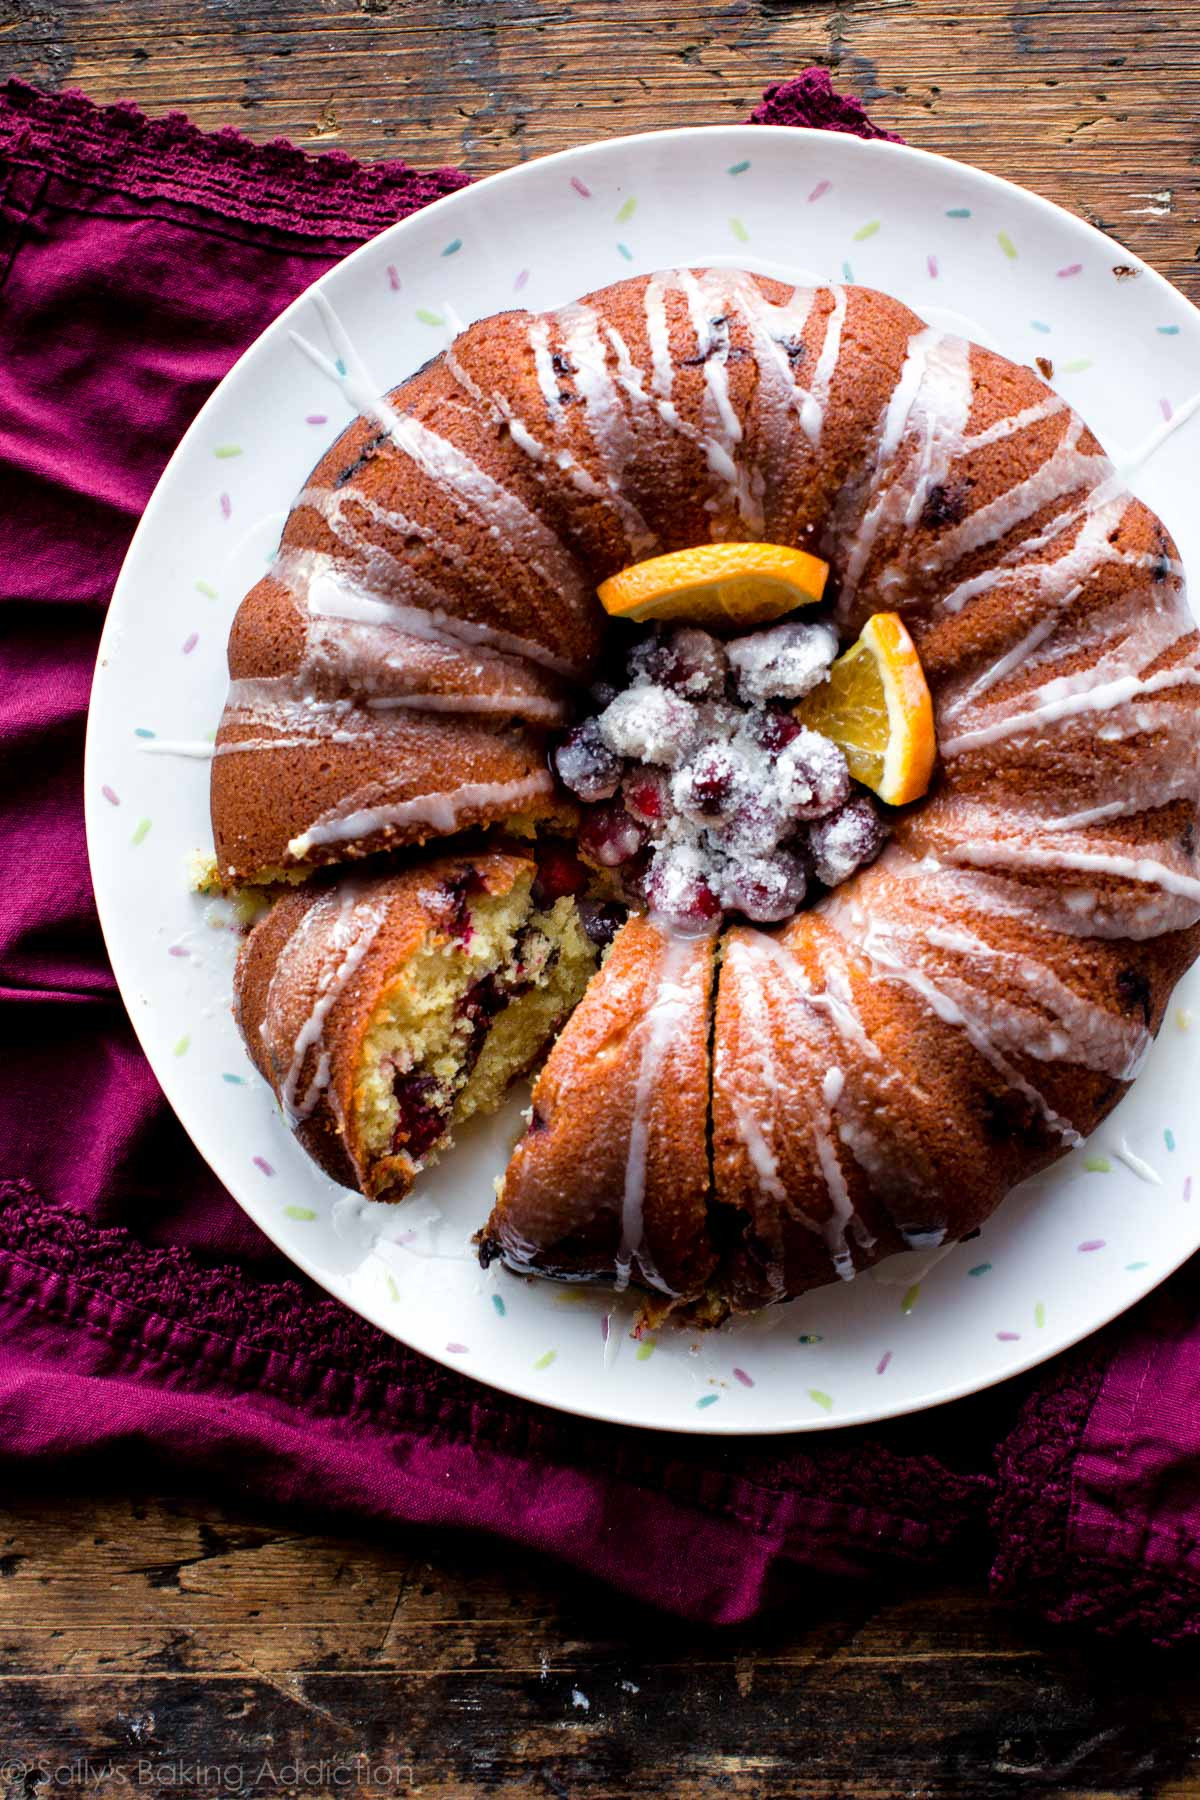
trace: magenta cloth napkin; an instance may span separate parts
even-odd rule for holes
[[[232,131],[203,136],[179,116],[150,122],[129,105],[96,110],[78,93],[53,97],[12,81],[0,106],[0,1042],[0,1453],[10,1478],[180,1482],[363,1519],[475,1527],[560,1556],[647,1601],[703,1621],[735,1621],[833,1575],[863,1578],[903,1568],[986,1572],[1005,1601],[1170,1643],[1200,1628],[1200,1343],[1193,1271],[1072,1357],[978,1399],[888,1425],[803,1439],[723,1440],[661,1436],[579,1422],[487,1391],[404,1350],[296,1276],[207,1171],[165,1104],[119,1004],[92,906],[82,823],[82,748],[89,683],[102,617],[130,535],[167,457],[206,395],[274,314],[357,242],[468,180],[463,173],[304,155],[284,143],[257,149]],[[769,89],[753,120],[885,136],[816,69]]]

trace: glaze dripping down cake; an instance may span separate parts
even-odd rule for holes
[[[534,1087],[532,1111],[482,1235],[482,1253],[521,1272],[637,1286],[693,1318],[754,1309],[860,1270],[892,1251],[956,1240],[979,1225],[1014,1184],[1082,1141],[1134,1079],[1176,982],[1199,949],[1197,642],[1176,550],[1160,520],[1129,492],[1081,418],[1030,369],[926,325],[898,300],[858,287],[793,288],[743,271],[681,269],[620,282],[551,314],[506,313],[479,322],[384,400],[353,392],[362,409],[296,497],[273,568],[244,599],[230,637],[231,687],[213,762],[212,815],[219,869],[227,884],[297,882],[252,934],[238,972],[240,1016],[254,1060],[281,1092],[301,1040],[328,1097],[301,1136],[339,1180],[380,1193],[379,1166],[405,1154],[390,1110],[369,1144],[345,1107],[371,1058],[401,1082],[408,1023],[371,1051],[338,1006],[367,1004],[396,972],[363,956],[329,1009],[287,944],[316,912],[332,924],[376,882],[422,883],[430,841],[503,830],[509,849],[455,850],[489,887],[522,867],[520,911],[556,916],[554,996],[532,1010],[513,1066],[549,1055]],[[740,541],[802,547],[832,567],[828,600],[813,616],[832,656],[878,614],[901,615],[933,697],[939,761],[926,797],[889,812],[861,855],[820,820],[825,851],[804,848],[765,915],[721,862],[715,913],[690,935],[632,876],[617,893],[588,833],[594,801],[627,833],[629,873],[667,841],[628,798],[645,771],[694,792],[688,719],[676,762],[640,763],[635,739],[609,734],[611,793],[571,793],[555,775],[570,733],[615,703],[604,672],[624,627],[606,618],[595,589],[634,562],[691,546]],[[456,1012],[475,975],[456,964],[436,1143],[444,1142],[463,1083],[455,1044],[483,1057],[502,1009],[468,1030]],[[735,681],[762,660],[750,651],[705,699],[655,674],[684,709],[732,701],[779,715],[784,702]],[[754,725],[710,715],[704,744],[734,757]],[[489,941],[486,973],[510,982],[516,939],[507,926]]]

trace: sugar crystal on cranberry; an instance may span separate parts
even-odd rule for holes
[[[828,816],[814,823],[809,829],[808,845],[816,877],[828,887],[835,887],[861,867],[875,859],[882,849],[887,837],[886,828],[872,801],[864,795],[859,795]]]
[[[665,687],[648,684],[625,689],[604,711],[597,722],[600,735],[607,746],[619,756],[671,767],[681,761],[692,747],[697,735],[697,721],[694,709],[689,702]]]
[[[773,699],[798,699],[824,680],[838,650],[836,634],[830,626],[823,623],[808,624],[790,620],[727,643],[726,653],[734,671],[739,699],[750,705]]]
[[[567,733],[554,751],[554,766],[561,781],[572,793],[585,802],[594,802],[612,798],[619,786],[623,767],[622,760],[603,739],[596,718],[587,718]]]

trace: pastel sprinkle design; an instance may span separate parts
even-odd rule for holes
[[[440,253],[442,257],[449,257],[458,253],[462,247],[462,242],[461,238],[455,238],[444,247]]]
[[[636,196],[630,195],[622,204],[615,216],[616,222],[623,223],[632,218],[637,206]]]
[[[493,1292],[491,1296],[491,1304],[497,1316],[503,1318],[506,1314],[506,1305],[502,1296]]]
[[[827,179],[822,179],[816,184],[807,197],[810,204],[820,199],[832,189],[832,183]]]
[[[1017,249],[1010,236],[1006,231],[1002,230],[997,233],[997,241],[1002,252],[1008,260],[1016,260],[1018,256]]]
[[[245,1077],[239,1074],[231,1072],[222,1072],[222,1079],[226,1084],[240,1086],[246,1086]]]
[[[401,280],[398,271],[394,264],[388,264],[386,270],[387,277],[390,289],[394,292],[400,291],[401,287]]]
[[[717,1403],[720,1397],[718,1394],[710,1394],[700,1397],[696,1402],[697,1409],[705,1409]]]
[[[1067,279],[1075,277],[1082,273],[1083,265],[1077,262],[1065,266],[1058,269],[1056,273],[1058,279]]]
[[[181,653],[184,655],[190,655],[195,648],[199,641],[199,634],[194,631],[190,633],[181,646]]]
[[[213,454],[217,459],[226,460],[238,457],[243,453],[241,446],[230,444],[216,447]]]
[[[636,1361],[641,1362],[647,1362],[652,1356],[657,1344],[656,1338],[648,1337],[639,1343],[636,1353]]]
[[[1144,1260],[1135,1261],[1125,1265],[1127,1271],[1138,1271],[1148,1267],[1148,1263]]]
[[[134,727],[134,735],[141,739],[154,739],[157,735],[155,731],[149,728],[143,727]]]
[[[937,256],[933,253],[929,253],[926,259],[927,273],[931,279],[937,279],[939,275],[939,265]]]
[[[832,1411],[833,1401],[831,1396],[822,1390],[810,1387],[806,1390],[809,1398],[818,1406],[827,1413]]]
[[[401,1297],[397,1284],[393,1275],[389,1271],[386,1275],[386,1284],[390,1300],[398,1303]]]
[[[109,785],[105,784],[100,789],[102,795],[109,804],[117,808],[121,803],[118,795]]]
[[[1182,1195],[1183,1203],[1187,1204],[1190,1203],[1192,1195],[1192,1177],[1189,1175],[1185,1180]]]
[[[296,1222],[312,1222],[317,1216],[315,1209],[293,1204],[288,1204],[283,1208],[284,1216]]]
[[[556,1359],[558,1353],[554,1348],[543,1353],[532,1365],[534,1371],[541,1371],[551,1366]]]
[[[138,823],[131,837],[131,845],[138,846],[143,842],[151,829],[152,821],[144,816]]]
[[[1093,366],[1093,359],[1089,357],[1081,357],[1066,362],[1059,365],[1061,373],[1068,374],[1082,372]]]
[[[1034,1312],[1034,1319],[1035,1327],[1039,1329],[1043,1329],[1046,1321],[1045,1304],[1040,1301],[1035,1303]]]
[[[876,1374],[882,1376],[888,1368],[893,1358],[893,1353],[889,1348],[882,1356],[876,1366]]]
[[[1101,1155],[1090,1155],[1084,1159],[1083,1167],[1086,1171],[1092,1173],[1111,1173],[1111,1163],[1108,1157]]]
[[[901,1313],[906,1316],[911,1314],[917,1302],[920,1290],[920,1284],[916,1283],[909,1287],[903,1295],[900,1304]]]
[[[992,1270],[993,1265],[989,1262],[985,1262],[970,1268],[967,1272],[968,1276],[976,1278],[981,1277]]]
[[[197,580],[194,584],[196,590],[206,598],[214,600],[218,598],[218,590],[211,584],[204,580]]]
[[[1172,419],[1174,412],[1172,404],[1168,398],[1162,397],[1159,401],[1159,407],[1164,421],[1168,422]]]
[[[729,220],[729,227],[732,234],[740,243],[749,241],[749,233],[743,221],[738,216],[731,216]]]
[[[346,365],[342,357],[335,358],[335,366],[338,376],[345,377],[347,370]]]
[[[959,207],[946,210],[945,216],[949,218],[959,219],[963,219],[971,217],[971,209],[966,207]]]
[[[616,247],[620,255],[627,261],[633,261],[633,254],[629,247],[623,242],[618,242]]]
[[[328,415],[321,413],[306,414],[305,422],[311,426],[319,426],[328,423]]]
[[[273,1177],[275,1173],[273,1166],[259,1155],[255,1155],[251,1160],[254,1165],[265,1175],[269,1177]]]
[[[184,1034],[177,1041],[173,1047],[172,1054],[176,1057],[181,1057],[186,1054],[190,1046],[190,1035]]]
[[[181,944],[175,944],[168,947],[168,955],[174,958],[188,958],[190,953],[187,947]]]
[[[852,266],[848,260],[844,260],[842,264],[842,272],[844,281],[852,284],[854,281],[854,276]]]
[[[1047,334],[1051,333],[1051,326],[1043,321],[1035,319],[1031,319],[1030,324],[1032,329],[1040,333]]]
[[[416,310],[416,318],[422,323],[432,327],[439,327],[444,326],[445,320],[443,316],[427,308],[421,307]]]
[[[592,193],[585,183],[577,177],[571,177],[570,181],[570,185],[580,197],[587,199],[592,198]]]
[[[755,1384],[751,1376],[743,1369],[739,1367],[733,1367],[732,1372],[735,1379],[743,1386],[749,1388],[753,1388]]]
[[[852,241],[861,242],[873,237],[881,228],[881,220],[875,219],[865,223],[852,234]]]
[[[530,269],[524,268],[518,272],[514,282],[514,291],[519,291],[524,288],[528,281],[530,276]]]
[[[747,159],[736,163],[728,167],[727,172],[730,176],[738,176],[748,171],[751,166],[751,162]]]
[[[1188,1008],[1180,1006],[1175,1008],[1174,1017],[1174,1022],[1177,1030],[1184,1032],[1188,1031],[1193,1021],[1193,1015]]]
[[[1077,1249],[1079,1253],[1086,1253],[1098,1251],[1106,1247],[1106,1240],[1100,1239],[1089,1239],[1078,1244]]]
[[[1020,1340],[1020,1334],[1010,1331],[997,1331],[995,1335],[998,1340],[1002,1342],[1014,1342]]]
[[[1176,325],[1159,325],[1155,328],[1159,334],[1169,336],[1179,335],[1180,327]]]
[[[222,517],[227,520],[232,516],[232,504],[230,496],[227,492],[222,492],[219,497],[219,506]]]
[[[463,1343],[452,1341],[446,1344],[445,1348],[447,1353],[456,1355],[469,1353],[469,1347]]]

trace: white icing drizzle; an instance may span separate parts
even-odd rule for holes
[[[548,771],[506,783],[469,782],[445,791],[418,796],[402,801],[358,804],[358,797],[350,796],[341,808],[323,814],[303,832],[289,841],[287,854],[301,861],[312,848],[331,843],[343,843],[411,824],[427,825],[441,835],[457,830],[459,818],[466,810],[483,808],[513,812],[530,801],[553,792],[553,781]]]
[[[326,297],[318,289],[312,297],[347,371],[343,376],[332,361],[294,330],[289,334],[293,342],[327,377],[341,387],[358,411],[373,420],[428,479],[454,492],[514,557],[528,564],[546,585],[578,604],[590,599],[590,589],[580,567],[553,530],[516,495],[471,460],[464,451],[414,417],[398,412],[379,392]]]
[[[842,333],[847,307],[847,293],[844,287],[836,286],[830,289],[834,297],[834,304],[827,318],[825,333],[811,384],[801,404],[800,420],[803,431],[814,449],[818,449],[841,350]]]
[[[955,844],[947,853],[951,861],[977,867],[1007,867],[1021,870],[1054,869],[1097,873],[1159,888],[1170,894],[1196,902],[1198,907],[1188,920],[1189,925],[1200,921],[1200,880],[1152,859],[1103,852],[1045,848],[1037,845],[966,841]]]
[[[635,1257],[647,1278],[652,1275],[643,1251],[645,1193],[651,1116],[664,1062],[688,1013],[696,1011],[697,999],[694,989],[685,984],[695,963],[694,945],[690,940],[664,938],[654,998],[643,1019],[641,1049],[629,1134],[621,1215],[621,1235],[616,1261],[616,1285],[619,1292],[627,1286]]]
[[[260,1030],[270,1056],[282,1033],[280,1010],[283,997],[315,951],[321,962],[313,1005],[291,1044],[291,1058],[279,1090],[284,1115],[293,1128],[310,1115],[330,1081],[331,1059],[323,1038],[327,1017],[360,966],[386,917],[384,901],[364,899],[356,883],[348,882],[315,902],[283,946],[271,976]],[[313,1049],[318,1052],[317,1066],[302,1096],[296,1094],[306,1060]]]
[[[1200,684],[1200,670],[1186,666],[1165,668],[1149,676],[1124,675],[1105,683],[1101,672],[1094,666],[1074,676],[1053,681],[1021,698],[1036,702],[1023,711],[1011,712],[994,721],[940,740],[939,747],[943,758],[950,759],[965,751],[1042,729],[1048,725],[1087,713],[1099,713],[1126,706],[1134,700]]]

